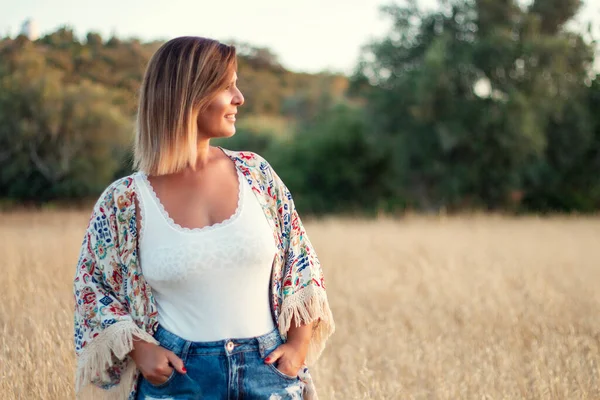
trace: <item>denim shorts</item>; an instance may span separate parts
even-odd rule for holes
[[[197,342],[187,341],[159,326],[154,336],[161,346],[171,351],[183,360],[187,373],[181,374],[174,369],[167,381],[159,385],[153,385],[140,374],[136,399],[143,400],[163,399],[182,400],[195,400],[199,399],[216,400],[282,400],[303,399],[302,395],[305,383],[297,376],[288,376],[277,369],[275,364],[264,364],[264,358],[284,342],[277,329],[258,337],[235,339],[236,338],[207,342]]]

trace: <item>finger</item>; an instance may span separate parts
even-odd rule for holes
[[[267,364],[271,364],[278,360],[283,354],[283,352],[278,348],[273,351],[265,358],[264,362]]]
[[[169,351],[167,354],[167,357],[172,366],[180,373],[185,374],[187,371],[184,365],[184,362],[176,355],[172,352]]]
[[[164,383],[169,379],[170,375],[171,374],[165,375],[161,375],[158,375],[147,380],[154,385],[160,385]]]
[[[170,377],[173,372],[173,368],[170,365],[166,364],[160,366],[155,369],[151,375],[151,379],[160,383],[161,383],[165,381]]]
[[[167,381],[174,369],[167,365],[163,367],[158,367],[151,372],[147,374],[143,374],[144,378],[152,384],[155,385],[159,385]]]

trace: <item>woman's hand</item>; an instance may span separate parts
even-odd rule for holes
[[[160,346],[140,340],[134,340],[134,349],[129,354],[146,380],[155,385],[159,385],[166,382],[173,372],[173,367],[182,374],[186,373],[183,361],[176,355],[172,352]]]
[[[308,343],[298,342],[287,342],[279,346],[266,357],[264,361],[267,364],[272,364],[276,362],[276,368],[284,374],[291,376],[298,376],[298,373],[304,363],[308,349]]]

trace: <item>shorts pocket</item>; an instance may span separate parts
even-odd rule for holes
[[[159,389],[163,388],[167,386],[171,383],[174,378],[176,374],[176,371],[174,367],[172,371],[172,372],[166,381],[160,384],[156,385],[144,378],[149,385],[154,388]]]
[[[277,361],[274,363],[265,364],[269,367],[269,369],[279,377],[289,381],[295,381],[299,379],[298,375],[292,376],[285,374],[278,369],[275,365]],[[265,348],[264,357],[262,357],[262,361],[268,357],[271,353],[284,342],[279,338],[269,346]]]
[[[297,376],[291,376],[286,374],[282,372],[273,364],[267,364],[268,366],[274,373],[283,378],[291,381],[295,381],[299,379],[299,377]]]

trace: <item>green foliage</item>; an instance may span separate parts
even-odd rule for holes
[[[597,211],[600,207],[600,118],[595,110],[600,109],[600,81],[595,79],[582,102],[573,102],[567,105],[563,113],[551,116],[549,121],[548,138],[549,142],[545,158],[530,166],[528,178],[531,188],[525,200],[526,208],[544,211],[570,211],[575,210],[585,212]]]
[[[493,209],[514,208],[515,198],[525,198],[524,206],[591,210],[595,201],[585,199],[593,197],[588,180],[575,179],[573,174],[585,154],[593,151],[595,145],[589,101],[589,73],[593,58],[592,46],[584,42],[580,35],[564,29],[564,24],[572,18],[579,5],[579,1],[555,2],[555,8],[536,1],[528,10],[509,0],[499,1],[483,0],[471,1],[443,1],[437,11],[421,12],[413,1],[406,6],[393,5],[383,8],[393,21],[393,28],[388,37],[369,46],[352,80],[352,92],[367,99],[367,109],[378,135],[391,147],[402,148],[397,165],[405,170],[409,200],[427,209],[489,208]],[[560,205],[547,199],[550,192],[561,200]]]
[[[212,145],[225,147],[225,148],[238,151],[251,151],[268,158],[267,155],[271,153],[272,146],[274,145],[276,139],[270,134],[263,132],[259,132],[248,130],[238,129],[235,135],[229,138],[223,139],[213,139],[211,143]]]
[[[14,198],[23,201],[46,201],[63,198],[94,197],[113,179],[131,173],[133,124],[137,106],[137,95],[146,64],[162,42],[140,43],[138,39],[122,40],[113,36],[105,42],[99,34],[90,31],[82,44],[69,26],[64,26],[34,42],[29,41],[25,36],[0,40],[0,197]],[[243,110],[244,114],[252,116],[246,124],[240,124],[240,134],[224,145],[254,149],[262,154],[269,146],[272,137],[293,135],[301,111],[289,104],[302,98],[302,116],[313,117],[322,103],[323,93],[327,92],[330,99],[339,96],[346,86],[347,78],[329,74],[297,74],[285,70],[268,50],[238,43],[240,84],[248,101]]]
[[[361,110],[351,105],[340,103],[323,110],[313,122],[288,141],[279,142],[279,148],[272,151],[269,159],[294,194],[295,201],[299,209],[316,214],[350,212],[376,211],[392,203],[399,193],[395,193],[397,187],[391,175],[389,151],[369,135],[368,123]]]
[[[34,199],[47,200],[68,197],[72,198],[95,195],[102,190],[118,166],[115,157],[124,152],[125,147],[130,140],[131,123],[114,102],[112,95],[106,88],[84,80],[77,83],[67,82],[63,71],[48,65],[45,58],[29,43],[9,56],[10,63],[3,63],[0,73],[0,195],[20,199]]]
[[[515,0],[440,0],[437,10],[422,11],[415,0],[382,8],[393,24],[387,36],[366,46],[352,79],[333,74],[300,74],[287,71],[270,50],[236,42],[239,54],[239,85],[246,98],[236,135],[211,143],[232,149],[255,151],[268,159],[292,191],[299,210],[316,214],[400,211],[410,208],[429,211],[479,209],[547,212],[560,211],[590,212],[600,210],[600,78],[593,78],[594,45],[566,27],[581,5],[579,0],[536,0],[525,6]],[[131,173],[131,145],[137,93],[146,63],[162,42],[141,43],[138,39],[122,40],[114,36],[105,41],[100,35],[91,31],[81,43],[69,27],[63,27],[33,43],[24,36],[0,39],[0,198],[2,203],[96,197],[110,180]]]

